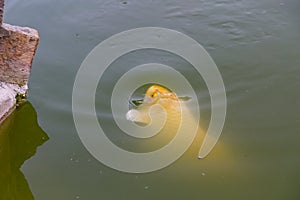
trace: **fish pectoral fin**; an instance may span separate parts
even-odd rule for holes
[[[143,103],[143,99],[133,99],[129,101],[132,106],[137,107]]]
[[[185,96],[177,98],[181,101],[187,101],[191,99],[192,98],[188,96]]]

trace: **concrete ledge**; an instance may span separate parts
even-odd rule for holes
[[[0,123],[2,123],[5,118],[16,108],[18,102],[17,101],[17,97],[25,97],[28,89],[27,85],[19,86],[19,85],[1,82],[0,83]]]

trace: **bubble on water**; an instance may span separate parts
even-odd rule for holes
[[[201,175],[204,176],[207,174],[203,172],[202,171]]]
[[[77,37],[77,40],[80,36],[80,34],[76,33],[74,35],[76,39]]]

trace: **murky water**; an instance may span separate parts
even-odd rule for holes
[[[146,1],[135,0],[121,1],[69,1],[36,1],[7,0],[4,21],[11,24],[34,27],[40,31],[41,41],[34,62],[30,82],[29,103],[15,113],[16,122],[2,127],[0,134],[0,199],[35,199],[39,200],[56,199],[243,199],[299,199],[300,171],[299,143],[300,121],[300,97],[299,88],[300,62],[299,58],[300,46],[300,2],[296,0],[281,1],[277,0],[253,1],[255,0],[203,1],[190,0]],[[91,156],[81,143],[74,126],[71,110],[71,102],[72,88],[76,73],[85,57],[97,44],[114,34],[131,28],[153,26],[169,28],[185,33],[203,45],[217,64],[224,80],[228,101],[228,110],[224,129],[219,142],[209,156],[203,160],[197,160],[197,154],[200,144],[195,142],[189,150],[180,159],[170,166],[159,171],[146,174],[128,174],[116,171],[105,166]],[[122,73],[134,66],[145,63],[154,62],[166,64],[179,70],[188,77],[199,96],[201,108],[201,118],[205,130],[210,116],[210,102],[206,86],[201,76],[196,75],[190,64],[176,56],[165,52],[152,50],[142,50],[125,55],[112,64],[100,83],[96,97],[96,105],[99,118],[108,123],[112,120],[107,116],[110,94],[114,83]],[[120,134],[110,138],[121,146],[130,144],[129,138]],[[9,152],[17,152],[12,156],[7,156]],[[29,145],[25,144],[27,140],[33,142]],[[33,154],[35,147],[38,151],[29,159]]]

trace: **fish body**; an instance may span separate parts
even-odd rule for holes
[[[160,130],[160,134],[166,138],[170,139],[175,136],[178,130],[182,124],[182,117],[186,118],[185,122],[195,125],[195,121],[187,106],[184,101],[179,98],[175,93],[164,87],[156,85],[153,85],[148,88],[146,92],[143,100],[141,104],[135,108],[128,111],[126,115],[127,120],[131,121],[144,126],[150,125],[154,127],[159,123],[157,122],[165,121],[163,126]]]
[[[186,154],[197,155],[200,147],[204,139],[205,134],[200,125],[200,117],[194,115],[198,112],[193,112],[194,107],[186,102],[191,98],[187,97],[179,97],[173,92],[161,86],[153,85],[147,89],[143,100],[139,101],[139,105],[127,112],[126,117],[129,120],[135,123],[145,126],[150,126],[150,130],[158,130],[157,126],[163,124],[158,122],[164,121],[163,126],[157,134],[150,139],[149,143],[145,142],[140,145],[148,150],[153,150],[153,148],[159,148],[164,146],[174,139],[175,136],[183,134],[180,139],[176,140],[176,144],[178,147],[186,144],[193,134],[194,140]],[[226,148],[221,144],[216,148],[215,152],[223,156],[227,159],[229,158],[229,154],[228,148]],[[140,134],[144,134],[142,128]],[[181,129],[182,131],[177,131]]]

